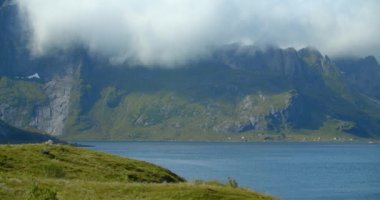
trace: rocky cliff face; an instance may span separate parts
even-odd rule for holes
[[[285,93],[274,95],[265,95],[261,93],[255,95],[249,95],[243,98],[236,106],[236,116],[238,117],[233,117],[220,122],[213,127],[213,130],[217,132],[230,133],[228,134],[240,133],[252,130],[260,131],[280,129],[280,126],[284,125],[291,122],[288,116],[292,114],[292,106],[298,106],[293,104],[294,98],[296,98],[296,95],[291,93]]]
[[[67,66],[65,73],[58,74],[48,82],[44,83],[37,80],[4,79],[2,80],[3,96],[2,101],[0,101],[0,119],[14,126],[22,128],[31,128],[41,130],[56,136],[63,134],[64,124],[69,112],[71,92],[76,79],[75,73],[75,69],[78,69],[77,66]]]
[[[350,86],[363,94],[375,99],[378,101],[380,100],[380,82],[379,84],[380,76],[380,66],[374,56],[369,56],[365,58],[339,58],[335,60],[337,67],[341,70],[342,74],[345,78],[345,80]]]
[[[71,93],[75,82],[75,71],[76,67],[69,66],[64,74],[55,76],[52,80],[44,84],[43,89],[44,93],[47,98],[47,103],[42,105],[36,106],[29,126],[34,127],[40,130],[43,130],[52,135],[57,136],[62,135],[64,129],[65,123],[69,113]]]
[[[253,46],[241,46],[237,44],[225,47],[220,50],[216,51],[215,55],[216,59],[221,61],[232,68],[239,69],[245,69],[254,70],[264,74],[267,73],[280,76],[287,77],[301,77],[307,75],[308,69],[303,60],[306,55],[312,57],[316,57],[315,60],[319,59],[319,56],[322,57],[320,53],[312,48],[306,48],[301,50],[297,52],[294,48],[282,49],[274,47],[260,48]]]

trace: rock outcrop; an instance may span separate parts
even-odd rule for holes
[[[75,72],[74,70],[78,67],[69,66],[64,74],[55,76],[52,80],[46,83],[43,88],[44,92],[48,99],[47,104],[41,105],[35,107],[34,114],[32,120],[28,126],[35,127],[40,130],[43,130],[52,135],[57,136],[62,135],[65,124],[65,121],[69,113],[71,93],[75,82]]]
[[[23,128],[31,128],[40,130],[55,136],[62,135],[65,124],[65,121],[69,113],[71,93],[76,80],[76,70],[81,67],[75,66],[67,66],[65,73],[59,74],[46,83],[40,82],[36,82],[32,80],[18,80],[6,79],[2,80],[3,94],[0,104],[0,119],[16,127]]]

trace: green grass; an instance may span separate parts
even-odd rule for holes
[[[273,199],[272,197],[256,193],[247,189],[239,188],[234,184],[224,184],[213,181],[201,181],[187,182],[182,178],[166,169],[149,163],[120,157],[81,148],[64,145],[53,145],[40,144],[36,145],[0,145],[0,199],[6,200],[21,199],[115,199],[208,199]]]
[[[143,199],[159,200],[162,199],[168,200],[191,199],[203,199],[207,200],[228,199],[248,199],[257,200],[255,199],[269,200],[274,198],[269,196],[255,193],[247,189],[237,188],[233,188],[222,184],[218,185],[206,183],[199,184],[197,183],[171,183],[157,184],[131,183],[127,184],[119,182],[100,182],[76,180],[54,179],[38,179],[32,180],[21,177],[12,177],[0,176],[0,181],[3,185],[0,189],[0,196],[4,200],[24,199],[29,196],[36,190],[36,186],[46,194],[56,193],[57,199]]]
[[[180,182],[184,181],[182,178],[167,170],[158,166],[141,161],[132,160],[94,151],[74,147],[66,145],[43,145],[37,144],[35,145],[16,145],[0,146],[0,163],[6,163],[7,166],[0,165],[0,169],[7,172],[40,177],[53,178],[78,179],[96,181],[111,181],[134,182],[150,182],[154,183],[167,182]]]

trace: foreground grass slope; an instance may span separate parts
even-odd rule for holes
[[[0,199],[272,199],[271,197],[255,193],[246,189],[236,188],[213,182],[187,182],[182,178],[166,169],[146,162],[133,160],[81,148],[64,145],[53,145],[40,144],[36,145],[0,145]]]
[[[134,182],[148,182],[152,183],[171,182],[182,182],[185,180],[166,169],[146,162],[127,159],[107,154],[66,145],[47,145],[38,144],[34,145],[8,145],[0,147],[0,170],[9,174],[13,174],[27,176],[51,178],[72,179],[78,179],[92,181],[111,181]]]

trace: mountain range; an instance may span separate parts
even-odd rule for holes
[[[138,66],[125,63],[117,65],[110,64],[107,58],[89,53],[86,48],[78,46],[69,51],[56,51],[42,57],[32,57],[28,53],[26,34],[17,17],[17,10],[11,6],[1,6],[0,11],[0,56],[0,119],[10,125],[24,129],[37,129],[65,139],[92,139],[115,140],[137,139],[166,140],[351,140],[363,138],[380,138],[380,66],[375,57],[369,56],[364,58],[348,57],[330,58],[311,46],[298,50],[291,48],[284,49],[273,46],[259,47],[250,45],[232,44],[214,47],[209,55],[175,67],[167,68],[160,66]]]

